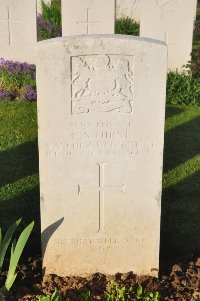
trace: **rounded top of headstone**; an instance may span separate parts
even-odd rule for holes
[[[115,40],[118,42],[122,41],[123,42],[128,41],[132,42],[141,43],[139,42],[153,44],[163,46],[167,46],[165,42],[158,40],[150,38],[141,37],[128,35],[117,35],[119,34],[111,35],[94,35],[90,34],[92,35],[83,35],[67,36],[56,38],[46,40],[38,42],[37,45],[38,46],[46,44],[59,43],[61,43],[69,41],[76,41],[76,42],[80,41],[81,42],[94,40],[93,41],[103,41]]]

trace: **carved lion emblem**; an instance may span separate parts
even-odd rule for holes
[[[109,55],[88,55],[84,56],[72,57],[72,113],[74,114],[98,112],[120,113],[118,112],[128,113],[132,113],[133,89],[132,57],[127,56]]]
[[[180,3],[181,0],[156,0],[159,7],[164,11],[174,11],[179,7]]]

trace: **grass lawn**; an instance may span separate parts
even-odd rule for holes
[[[200,249],[200,107],[167,106],[164,165],[162,215],[161,249],[162,254],[167,253],[171,255],[176,253],[185,254],[189,252],[194,252],[198,253]],[[4,229],[11,223],[21,216],[23,217],[24,225],[34,219],[37,223],[29,245],[30,254],[32,254],[40,252],[40,228],[39,205],[39,187],[38,164],[36,103],[14,102],[0,102],[0,217],[1,215],[0,223]]]
[[[39,235],[40,231],[39,214],[39,188],[38,165],[37,127],[36,103],[0,102],[0,224],[4,229],[13,222],[20,217],[23,217],[23,227],[33,220],[37,221],[34,230],[33,239],[37,238],[38,243],[35,249],[36,253],[40,250]]]
[[[178,253],[185,254],[192,252],[200,254],[200,107],[167,106],[165,138],[164,163],[163,187],[162,208],[162,220],[161,243],[161,253]]]

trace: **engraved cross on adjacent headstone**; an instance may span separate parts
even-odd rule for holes
[[[98,163],[99,175],[99,181],[98,186],[84,186],[84,189],[91,190],[91,189],[95,189],[98,191],[99,195],[98,199],[99,205],[99,220],[98,231],[96,232],[104,231],[104,210],[105,192],[106,190],[110,190],[117,189],[123,193],[124,193],[125,186],[124,184],[120,186],[105,186],[105,163]],[[81,187],[78,183],[78,193],[80,196],[81,191]]]
[[[20,22],[20,19],[12,19],[11,15],[10,8],[11,7],[7,6],[7,19],[0,19],[0,22],[6,22],[8,26],[8,42],[9,46],[12,46],[12,22]]]
[[[87,9],[86,14],[87,12],[87,20],[85,21],[77,21],[77,24],[85,24],[87,27],[87,34],[90,34],[90,26],[92,26],[94,24],[100,24],[100,22],[96,21],[90,21],[90,9]]]
[[[180,3],[180,0],[157,0],[157,3],[159,7],[163,10],[168,11],[173,11],[177,9]]]

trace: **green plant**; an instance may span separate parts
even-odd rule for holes
[[[196,43],[198,46],[200,39],[200,22],[199,18],[198,18],[195,23],[194,32],[193,41],[195,46]]]
[[[17,242],[14,240],[11,247],[11,253],[9,267],[7,276],[5,284],[0,290],[2,291],[0,292],[6,292],[10,290],[17,276],[16,269],[20,258],[28,239],[32,231],[34,224],[34,222],[33,222],[27,226],[23,231],[19,237]],[[11,241],[10,236],[12,239],[11,234],[13,233],[13,229],[15,229],[19,224],[21,220],[21,219],[16,222],[15,227],[14,224],[9,228],[10,231],[9,241]],[[5,249],[4,248],[3,255],[5,251]]]
[[[90,301],[92,297],[91,292],[88,290],[87,290],[81,293],[81,300],[84,301]]]
[[[192,77],[191,73],[189,72],[184,71],[180,73],[181,72],[175,71],[171,71],[168,73],[167,86],[167,103],[169,104],[184,105],[200,105],[200,78],[196,78]]]
[[[24,63],[9,61],[0,58],[0,100],[6,99],[13,100],[28,100],[32,101],[36,100],[37,96],[36,89],[36,79],[35,81],[36,73],[36,69],[35,65]]]
[[[39,297],[39,301],[61,301],[63,300],[60,293],[56,291],[52,294],[53,295],[48,297],[46,296],[41,296]]]
[[[108,292],[105,293],[105,300],[108,301],[124,301],[131,300],[132,295],[133,291],[133,289],[132,287],[128,288],[124,287],[125,286],[122,287],[117,283],[115,281],[111,281],[110,283],[110,287],[108,288]]]
[[[3,239],[2,235],[2,231],[0,227],[0,272],[2,269],[6,253],[12,239],[14,233],[21,221],[21,219],[19,219],[9,227]]]
[[[159,301],[160,299],[160,297],[159,292],[144,292],[142,287],[140,284],[137,289],[136,296],[136,300],[147,301]]]
[[[121,18],[116,20],[115,29],[115,33],[118,34],[123,34],[130,35],[139,36],[139,24],[133,20],[129,18]]]
[[[192,53],[192,57],[191,62],[186,66],[189,67],[192,73],[192,76],[195,78],[199,78],[200,76],[200,46],[198,47],[194,49],[193,49]]]
[[[52,24],[59,25],[61,25],[61,10],[59,6],[51,4],[52,3],[47,4],[42,0],[41,1],[42,15],[44,19],[48,21]]]
[[[108,288],[108,292],[105,293],[105,300],[108,301],[127,301],[131,300],[150,301],[159,301],[160,299],[160,297],[159,292],[144,292],[142,286],[140,285],[138,286],[136,291],[132,288],[134,287],[128,287],[122,286],[122,287],[117,283],[115,281],[111,281],[110,283],[110,287]]]
[[[56,2],[52,2],[48,4],[47,4],[42,0],[41,3],[42,11],[42,15],[38,13],[37,20],[37,29],[38,41],[44,40],[47,39],[59,37],[62,35],[61,24],[61,12],[60,3]]]
[[[52,5],[53,6],[59,8],[61,11],[61,0],[53,0],[51,1]]]

